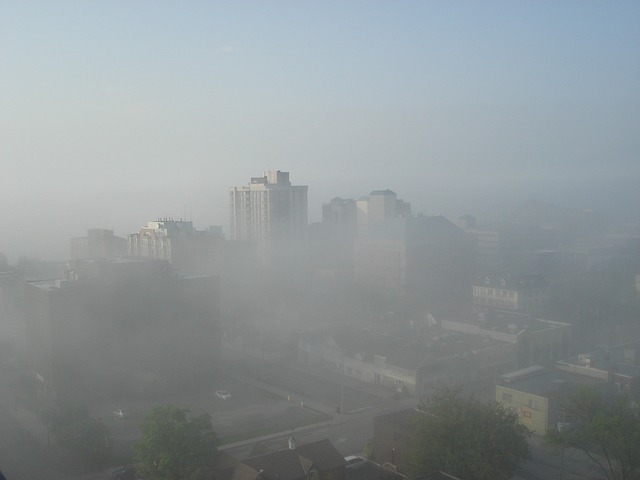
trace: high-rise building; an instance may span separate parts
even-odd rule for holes
[[[209,229],[200,231],[195,229],[192,221],[168,218],[163,218],[147,222],[147,226],[140,228],[138,233],[128,235],[128,252],[129,256],[167,260],[174,269],[185,272],[198,273],[219,273],[224,241],[224,237],[221,227],[209,227]]]
[[[359,233],[364,234],[368,231],[369,227],[375,228],[382,224],[394,221],[394,219],[405,219],[411,217],[411,207],[409,203],[397,198],[396,193],[388,189],[372,191],[369,195],[357,200],[357,220]]]
[[[357,201],[358,215],[358,232],[355,245],[354,276],[357,281],[388,293],[409,296],[425,302],[435,299],[442,304],[453,305],[459,302],[460,295],[468,291],[472,264],[472,245],[467,235],[445,217],[439,216],[411,215],[410,204],[399,199],[392,190],[374,191],[368,196]]]
[[[292,186],[289,177],[289,172],[278,171],[267,171],[263,177],[253,177],[247,186],[230,187],[230,238],[234,240],[252,242],[256,244],[261,258],[264,263],[271,263],[279,251],[285,252],[290,242],[303,233],[308,224],[307,186]]]
[[[105,229],[93,228],[87,230],[87,237],[75,237],[70,240],[71,252],[71,260],[95,258],[122,257],[126,255],[127,248],[126,239],[114,235],[113,230]]]

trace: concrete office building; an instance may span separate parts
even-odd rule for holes
[[[230,239],[254,243],[258,249],[259,255],[263,263],[271,264],[287,256],[291,246],[291,241],[302,235],[308,225],[307,186],[293,186],[289,179],[289,172],[267,171],[263,177],[253,177],[248,185],[230,188]]]
[[[63,278],[51,280],[32,280],[25,283],[26,352],[29,369],[39,381],[39,391],[47,396],[55,391],[98,396],[125,389],[137,395],[146,395],[149,389],[139,378],[154,378],[156,384],[160,382],[178,387],[191,376],[206,375],[218,365],[220,349],[219,320],[219,287],[217,277],[186,275],[175,273],[165,261],[124,258],[110,258],[70,261]]]
[[[401,296],[406,295],[421,299],[437,299],[441,302],[457,303],[470,282],[473,256],[473,246],[467,235],[458,227],[442,216],[411,215],[410,204],[397,198],[393,191],[373,191],[368,197],[358,200],[358,231],[355,247],[354,274],[357,281],[384,292]]]
[[[75,237],[70,239],[70,258],[73,260],[95,258],[122,257],[126,255],[127,249],[127,244],[126,239],[114,235],[113,229],[104,229],[94,228],[87,230],[87,235],[84,237]]]
[[[139,229],[138,233],[128,235],[128,255],[135,257],[140,257],[164,260],[168,261],[174,269],[185,272],[198,273],[220,273],[224,244],[224,237],[221,227],[210,227],[206,230],[195,230],[193,222],[181,219],[162,218],[147,222],[146,226]]]

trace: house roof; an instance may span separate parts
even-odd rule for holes
[[[314,468],[321,472],[328,471],[344,466],[345,462],[343,457],[333,446],[329,440],[325,439],[317,442],[299,446],[294,449],[282,450],[267,454],[249,458],[243,461],[241,466],[237,468],[234,476],[234,480],[254,480],[258,478],[265,480],[301,480],[306,478],[309,471]]]
[[[297,454],[294,450],[282,450],[276,452],[246,459],[243,463],[254,471],[260,473],[262,478],[266,479],[281,480],[296,480],[305,478],[311,465]]]
[[[345,464],[344,458],[335,448],[327,438],[314,443],[298,446],[295,451],[305,457],[313,459],[316,466],[319,470],[324,471],[335,469]]]

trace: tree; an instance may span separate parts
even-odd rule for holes
[[[553,429],[546,436],[551,442],[564,448],[573,448],[584,452],[600,469],[608,480],[640,480],[640,406],[625,395],[609,397],[593,387],[582,386],[566,400],[563,406],[565,421],[561,430]]]
[[[489,480],[509,479],[522,463],[530,458],[528,440],[529,432],[525,426],[519,423],[517,413],[507,409],[501,404],[493,402],[484,403],[471,396],[465,397],[457,389],[443,389],[422,404],[416,419],[415,429],[409,447],[407,462],[410,473],[417,475],[440,471],[464,479]]]
[[[42,421],[48,428],[55,441],[61,446],[73,449],[80,454],[82,458],[89,459],[96,465],[100,465],[106,458],[111,445],[110,433],[108,428],[99,420],[91,418],[86,407],[72,404],[68,402],[61,401],[54,406],[44,411],[42,415]]]
[[[188,411],[172,405],[155,407],[143,421],[140,427],[141,436],[135,447],[135,458],[141,465],[142,472],[146,477],[162,480],[180,480],[184,479],[197,480],[205,477],[211,470],[216,453],[217,439],[212,427],[211,417],[207,414],[192,418],[187,417]]]

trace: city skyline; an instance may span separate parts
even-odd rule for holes
[[[470,214],[483,218],[530,199],[572,208],[597,208],[638,220],[640,65],[638,57],[640,5],[636,2],[425,2],[231,3],[5,2],[0,9],[0,145],[1,200],[3,208],[0,248],[13,262],[19,255],[62,260],[68,253],[68,238],[84,234],[87,228],[112,228],[120,236],[135,232],[141,223],[157,217],[191,218],[199,228],[222,224],[228,233],[228,188],[267,170],[290,171],[298,184],[309,186],[309,222],[320,221],[322,204],[334,197],[357,198],[379,189],[390,189],[412,204],[414,212],[451,217]]]

